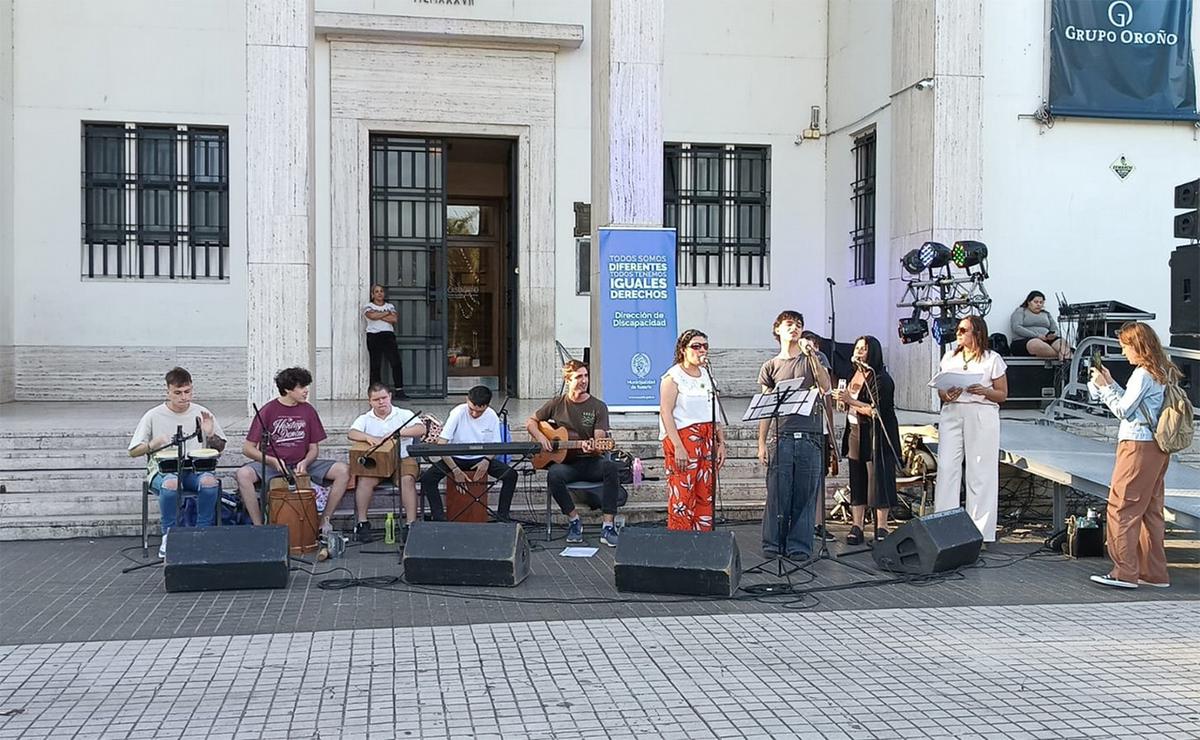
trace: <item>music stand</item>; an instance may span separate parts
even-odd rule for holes
[[[760,421],[766,419],[772,420],[775,434],[775,454],[768,464],[768,477],[777,476],[780,438],[779,429],[779,417],[809,413],[820,395],[818,389],[802,389],[797,381],[786,381],[777,385],[774,392],[754,394],[742,418],[743,421]],[[743,573],[762,573],[782,578],[794,573],[801,567],[780,551],[755,566],[745,569]],[[777,506],[776,520],[778,528],[778,539],[781,550],[785,549],[786,533],[782,506]],[[774,491],[777,497],[782,495],[777,484]],[[771,486],[766,493],[771,496]]]

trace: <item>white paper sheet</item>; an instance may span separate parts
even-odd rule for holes
[[[598,547],[566,547],[561,551],[560,556],[564,557],[583,558],[588,558],[594,556],[598,551]]]
[[[938,373],[929,381],[928,386],[943,391],[953,388],[960,388],[964,389],[975,384],[981,384],[984,378],[982,373],[971,373],[956,371],[942,371]]]

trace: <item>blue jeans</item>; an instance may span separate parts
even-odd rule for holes
[[[815,506],[819,496],[823,494],[825,473],[824,437],[818,433],[795,438],[789,433],[783,433],[776,445],[769,445],[769,460],[767,476],[767,495],[762,528],[762,548],[767,553],[782,553],[791,558],[802,559],[812,555],[814,538]],[[784,541],[780,542],[782,532]]]
[[[158,494],[161,517],[162,532],[166,533],[176,525],[180,482],[184,492],[197,492],[197,527],[205,527],[214,525],[217,498],[219,494],[219,481],[213,472],[185,472],[181,478],[173,473],[158,473],[151,482],[152,489]]]

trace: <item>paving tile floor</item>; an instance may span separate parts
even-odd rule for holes
[[[1195,737],[1200,735],[1200,649],[1195,638],[1200,602],[1146,602],[687,615],[593,620],[540,621],[155,639],[22,644],[0,647],[0,738],[85,737],[380,738],[721,738],[1074,738]]]
[[[1113,590],[1090,583],[1087,575],[1106,571],[1107,559],[1078,559],[1038,552],[1040,539],[1010,540],[985,551],[976,566],[930,581],[888,583],[886,575],[869,576],[835,562],[818,562],[790,577],[797,594],[720,600],[616,592],[613,580],[613,549],[603,547],[590,559],[560,558],[563,540],[539,545],[540,534],[532,530],[531,576],[517,588],[432,588],[395,583],[385,588],[322,589],[320,583],[334,577],[397,578],[402,572],[396,550],[381,543],[351,548],[345,557],[319,564],[314,577],[305,572],[314,566],[296,562],[287,590],[165,593],[161,565],[123,573],[142,554],[135,538],[0,542],[0,644],[134,639],[466,624],[791,611],[799,608],[832,611],[883,608],[1200,599],[1200,544],[1191,533],[1177,533],[1167,542],[1173,585],[1170,589]],[[746,567],[759,561],[757,524],[733,526]],[[776,578],[746,573],[742,586],[779,582]],[[847,556],[846,561],[873,568],[868,553]],[[839,524],[832,552],[842,552],[845,528]],[[586,532],[594,546],[598,532]]]
[[[792,595],[724,600],[618,593],[613,586],[613,550],[604,548],[587,560],[560,558],[561,540],[534,549],[530,577],[517,588],[429,588],[395,583],[383,588],[321,589],[331,577],[395,577],[401,574],[397,553],[379,544],[355,548],[309,575],[299,563],[286,590],[165,594],[161,566],[122,573],[141,553],[132,538],[0,543],[0,738],[51,737],[154,738],[577,738],[811,737],[816,738],[987,738],[1200,737],[1200,545],[1191,533],[1174,533],[1167,543],[1173,587],[1127,592],[1097,587],[1086,578],[1108,565],[1103,559],[1073,560],[1039,551],[1040,539],[1013,537],[989,549],[975,566],[932,581],[889,582],[825,561],[792,575]],[[757,526],[734,526],[746,566],[757,562]],[[779,579],[747,574],[743,586],[779,583]],[[870,567],[869,554],[847,558]]]

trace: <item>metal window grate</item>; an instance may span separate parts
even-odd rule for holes
[[[83,278],[226,280],[229,276],[229,194],[228,129],[222,128],[122,123],[84,123],[82,133],[82,273]]]
[[[677,284],[684,286],[734,287],[769,287],[770,197],[770,147],[754,146],[669,143],[664,146],[664,226],[677,229]]]
[[[855,138],[852,153],[855,164],[855,178],[851,187],[852,195],[851,200],[854,213],[854,228],[850,233],[854,271],[852,280],[853,284],[873,284],[875,280],[875,216],[876,134],[872,131]]]

